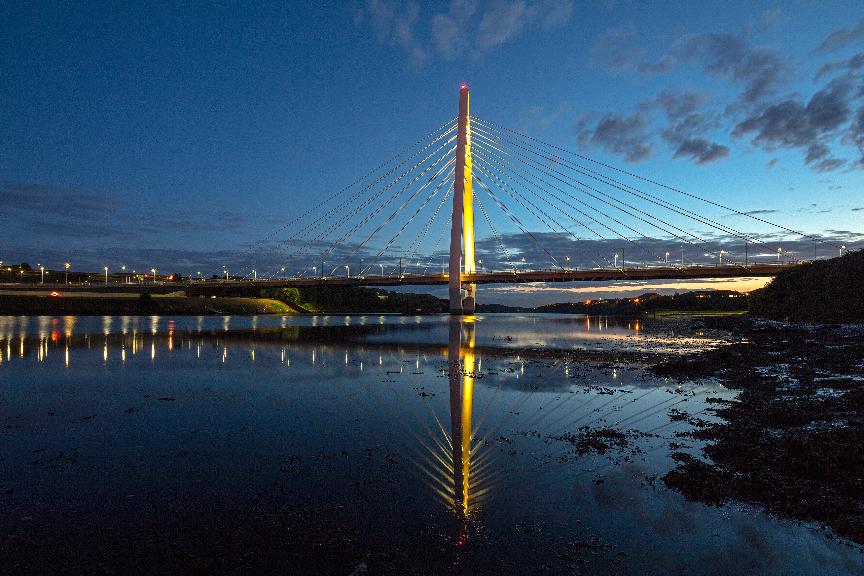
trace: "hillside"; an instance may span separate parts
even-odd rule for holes
[[[780,273],[765,287],[752,293],[750,299],[750,310],[752,314],[772,319],[817,322],[864,322],[864,251],[856,251],[837,258],[805,264],[798,268]]]

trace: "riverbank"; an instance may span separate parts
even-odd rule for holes
[[[298,308],[274,299],[233,297],[201,298],[191,298],[183,296],[175,296],[149,295],[142,297],[136,294],[101,294],[71,293],[60,297],[52,297],[48,295],[18,295],[0,294],[0,315],[184,315],[292,314],[298,313]]]
[[[864,347],[864,326],[784,324],[745,317],[704,317],[692,329],[718,330],[734,335],[730,345],[670,359],[652,368],[655,374],[686,381],[716,378],[725,386],[741,391],[736,402],[717,402],[708,411],[723,419],[718,423],[708,423],[697,414],[680,414],[697,427],[689,436],[710,443],[702,450],[706,460],[679,451],[672,455],[679,465],[663,478],[666,484],[689,499],[719,506],[733,500],[758,506],[780,517],[823,524],[842,536],[864,545],[864,446]]]

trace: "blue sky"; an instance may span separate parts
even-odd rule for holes
[[[864,10],[858,2],[570,2],[565,0],[420,3],[376,0],[364,2],[183,4],[7,2],[0,6],[0,219],[0,260],[74,261],[83,266],[140,262],[141,267],[219,268],[227,260],[241,267],[248,246],[455,115],[459,82],[470,83],[474,115],[745,211],[761,210],[771,221],[854,245],[862,239],[864,209]],[[517,234],[518,230],[502,218],[500,233]],[[753,221],[747,231],[770,233]]]

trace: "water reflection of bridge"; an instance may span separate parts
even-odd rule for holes
[[[222,364],[245,371],[254,364],[281,365],[287,370],[307,378],[311,367],[316,378],[372,371],[371,375],[351,380],[359,385],[345,391],[354,396],[362,388],[360,403],[381,403],[362,409],[340,400],[336,409],[353,412],[374,431],[376,424],[363,412],[389,414],[395,426],[380,439],[387,446],[399,438],[397,451],[407,455],[423,485],[454,515],[457,542],[463,542],[477,510],[491,494],[507,493],[515,460],[504,456],[504,445],[494,441],[502,430],[540,430],[549,436],[585,426],[645,426],[645,430],[687,424],[663,419],[666,410],[688,400],[686,396],[652,387],[639,391],[622,380],[621,353],[608,371],[596,367],[573,374],[583,360],[609,359],[608,353],[573,352],[507,347],[507,342],[487,343],[495,319],[466,316],[445,318],[446,344],[437,332],[429,342],[410,342],[410,335],[423,336],[410,317],[390,327],[398,331],[391,335],[373,318],[372,326],[350,326],[347,318],[331,318],[332,326],[320,318],[315,325],[234,329],[229,319],[208,320],[186,319],[174,321],[159,317],[49,318],[0,317],[0,360],[4,364],[50,362],[59,367],[131,366],[161,362],[201,365],[205,369]],[[611,330],[614,318],[577,318],[565,323],[543,318],[544,328],[595,333]],[[412,374],[422,374],[425,364],[428,376],[414,376],[413,382],[439,394],[403,393]],[[427,369],[447,379],[447,399],[435,387]],[[550,445],[550,461],[568,449],[568,443]],[[538,392],[536,377],[541,365],[547,377]],[[386,369],[385,385],[371,385]],[[484,324],[487,345],[483,347],[479,324]],[[543,358],[544,362],[530,363],[526,374],[526,359]],[[640,333],[633,324],[626,333],[634,337]],[[342,338],[327,328],[344,330]],[[477,388],[478,379],[485,378],[483,387]],[[538,468],[535,475],[545,475],[549,473]],[[369,336],[388,337],[380,342]],[[521,468],[517,474],[532,475]]]

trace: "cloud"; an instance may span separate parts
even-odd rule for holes
[[[526,25],[528,18],[528,9],[525,1],[516,1],[512,2],[498,1],[484,13],[478,27],[476,43],[478,47],[483,50],[495,47],[506,42],[520,33]]]
[[[560,26],[568,22],[572,16],[574,7],[572,0],[547,0],[542,12],[542,23],[544,27],[549,28]]]
[[[741,212],[741,214],[748,215],[765,215],[770,214],[779,213],[779,211],[774,209],[756,209],[758,210],[753,210]],[[727,217],[733,217],[739,214],[731,214]]]
[[[591,59],[597,65],[605,67],[609,72],[620,73],[633,70],[644,57],[647,51],[641,44],[638,34],[634,25],[630,24],[626,26],[609,28],[596,38],[591,48]]]
[[[649,122],[647,115],[642,112],[638,111],[631,115],[604,114],[593,129],[583,129],[576,135],[581,143],[590,142],[599,146],[608,152],[623,156],[629,162],[639,162],[647,159],[652,155],[652,150],[647,132]]]
[[[729,156],[730,150],[727,146],[713,143],[701,138],[684,140],[675,152],[673,158],[689,156],[695,160],[697,164],[706,164]]]
[[[825,88],[813,95],[808,102],[791,99],[780,100],[761,109],[738,123],[731,134],[736,138],[751,136],[751,143],[764,149],[771,151],[781,148],[799,148],[806,149],[805,162],[818,171],[827,171],[835,169],[843,164],[842,160],[831,157],[830,152],[824,141],[832,136],[851,116],[849,97],[852,88],[847,80],[833,81]]]
[[[774,92],[793,75],[793,69],[790,63],[776,51],[765,48],[751,46],[743,36],[726,33],[708,33],[688,36],[682,39],[673,50],[673,54],[681,61],[699,61],[707,72],[743,84],[744,89],[740,97],[744,103],[751,104]]]
[[[676,121],[691,115],[705,102],[706,98],[703,94],[691,91],[686,91],[676,94],[666,90],[662,90],[654,99],[643,104],[643,106],[654,106],[662,108],[670,120]]]
[[[476,3],[465,0],[452,0],[448,12],[434,14],[431,20],[431,32],[434,45],[438,52],[447,59],[454,58],[459,54],[463,54],[471,48],[469,42],[470,36],[464,32],[464,23],[476,12]]]
[[[400,47],[417,63],[422,64],[437,55],[447,59],[467,56],[474,59],[494,49],[519,38],[531,27],[553,28],[567,23],[573,14],[573,2],[569,0],[542,0],[530,2],[526,0],[493,0],[483,3],[471,2],[467,0],[452,0],[445,9],[429,14],[422,13],[420,5],[416,2],[401,2],[393,3],[382,0],[366,0],[356,19],[356,24],[371,26],[378,41],[387,45]],[[476,30],[474,35],[465,31]]]
[[[815,76],[815,81],[838,70],[846,70],[852,72],[854,72],[864,68],[864,52],[860,52],[845,60],[829,62],[820,67]]]
[[[857,147],[861,156],[856,162],[857,168],[864,168],[864,105],[858,109],[853,121],[842,140],[844,144]]]
[[[663,90],[654,99],[645,102],[641,105],[642,109],[655,107],[663,109],[669,123],[661,132],[661,137],[674,147],[673,159],[688,157],[692,159],[698,164],[706,164],[729,156],[730,150],[727,146],[709,141],[704,135],[717,126],[717,120],[698,110],[707,101],[704,95],[689,90],[677,94]]]
[[[383,0],[366,0],[363,11],[358,14],[358,22],[363,23],[368,20],[372,27],[378,40],[389,45],[401,47],[410,55],[415,62],[423,62],[428,58],[429,54],[415,35],[415,29],[419,14],[419,6],[416,2],[394,3]]]
[[[864,17],[854,27],[848,28],[842,28],[835,31],[830,34],[825,39],[814,51],[818,53],[826,53],[838,50],[858,40],[864,39]]]
[[[663,111],[668,122],[666,126],[659,130],[660,135],[673,149],[673,158],[690,158],[697,164],[706,164],[729,156],[730,150],[727,146],[710,141],[705,135],[718,127],[717,119],[699,110],[708,99],[702,94],[690,91],[675,93],[663,90],[654,97],[639,104],[631,115],[607,114],[599,118],[595,115],[583,115],[576,124],[577,140],[583,144],[591,143],[599,146],[608,152],[620,155],[630,162],[637,162],[649,158],[652,153],[652,133],[658,132],[650,128],[655,124],[652,112],[659,109]]]
[[[6,181],[0,183],[0,195],[3,199],[4,211],[29,212],[46,220],[61,221],[65,219],[84,220],[93,220],[101,218],[115,206],[116,202],[110,195],[85,189],[28,182]]]

